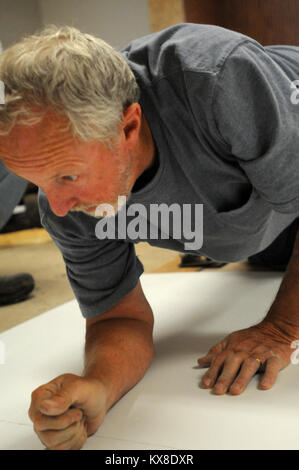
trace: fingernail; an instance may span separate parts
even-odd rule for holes
[[[233,385],[235,386],[231,386],[230,391],[232,393],[237,393],[241,391],[242,389],[242,387],[238,385]]]
[[[214,388],[215,391],[219,391],[220,392],[224,390],[225,390],[226,387],[222,384],[218,384],[220,385],[216,385]]]
[[[260,382],[260,387],[265,388],[267,388],[269,386],[269,382],[262,382],[261,384]]]
[[[57,406],[57,402],[56,404],[55,400],[49,399],[43,401],[41,406],[45,408],[45,409],[55,407],[53,406]]]
[[[44,400],[43,403],[44,404],[48,405],[52,405],[55,404],[55,400],[51,399],[46,399],[48,400]]]

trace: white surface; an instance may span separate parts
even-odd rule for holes
[[[230,332],[252,325],[263,319],[275,296],[283,276],[277,273],[247,272],[238,273],[224,272],[148,274],[141,277],[145,293],[155,313],[155,358],[145,377],[108,412],[104,422],[95,435],[89,438],[83,449],[299,449],[297,408],[299,384],[298,365],[290,365],[280,372],[275,386],[266,392],[257,388],[259,375],[255,376],[243,394],[236,396],[227,395],[218,396],[205,389],[199,388],[200,379],[207,369],[197,369],[197,358],[207,353],[208,349]],[[0,339],[5,345],[5,364],[0,366],[1,395],[0,406],[0,449],[43,449],[42,445],[34,433],[32,424],[27,415],[31,393],[35,388],[61,374],[70,373],[80,374],[83,362],[85,323],[75,300],[22,324],[0,335]]]

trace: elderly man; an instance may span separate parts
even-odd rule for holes
[[[291,46],[273,46],[264,48],[254,40],[241,34],[210,25],[180,24],[132,42],[119,54],[102,41],[72,28],[50,28],[13,46],[1,56],[0,77],[6,88],[6,103],[0,109],[0,156],[11,171],[39,186],[42,223],[62,252],[68,276],[86,322],[85,367],[81,377],[65,373],[33,391],[29,415],[42,442],[51,449],[77,449],[98,429],[110,407],[140,380],[150,365],[153,355],[153,315],[139,282],[143,267],[135,255],[134,243],[147,239],[150,244],[183,252],[187,246],[185,232],[179,238],[174,224],[165,237],[163,221],[158,225],[159,237],[152,237],[154,221],[145,218],[147,231],[130,233],[119,223],[116,235],[103,237],[103,222],[122,220],[132,223],[132,205],[149,209],[153,204],[203,206],[203,244],[192,251],[215,260],[233,262],[265,252],[283,235],[286,245],[279,255],[287,268],[279,291],[267,315],[259,324],[232,333],[210,349],[197,363],[208,368],[203,378],[203,387],[212,388],[215,394],[229,393],[237,395],[243,392],[253,375],[261,370],[260,388],[266,390],[273,386],[280,370],[287,366],[292,352],[291,342],[299,337],[298,303],[299,289],[299,241],[296,237],[299,213],[299,126],[296,81],[299,76],[299,49]],[[190,212],[189,225],[199,227],[195,215]],[[123,218],[125,208],[129,217]]]

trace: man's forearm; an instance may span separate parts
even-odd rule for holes
[[[86,334],[85,357],[85,366],[83,376],[100,380],[105,385],[108,395],[107,410],[142,378],[150,364],[152,360],[153,356],[152,326],[145,322],[138,320],[127,318],[112,318],[95,323],[88,328]]]
[[[276,297],[264,321],[273,323],[280,328],[283,333],[292,338],[299,339],[299,231],[298,231],[292,255],[283,279]]]

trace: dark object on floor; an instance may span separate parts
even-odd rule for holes
[[[26,273],[21,273],[16,275],[10,276],[0,276],[0,306],[10,305],[21,301],[26,299],[34,287],[34,279],[30,274]]]
[[[178,267],[197,267],[206,268],[204,267],[211,268],[219,268],[226,265],[228,263],[218,262],[217,262],[209,258],[199,255],[195,255],[188,254],[184,255],[181,255],[181,262]]]
[[[293,223],[282,232],[280,234],[274,241],[271,245],[261,252],[254,255],[248,258],[248,262],[250,266],[270,269],[276,271],[285,271],[290,260],[295,242],[297,232],[299,229],[299,217]]]
[[[40,220],[40,216],[38,206],[37,197],[37,193],[30,193],[25,195],[19,204],[19,206],[24,206],[24,212],[13,214],[7,223],[2,229],[0,233],[8,233],[27,229],[34,228],[38,228],[42,227]]]

